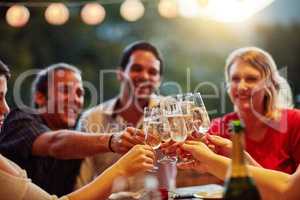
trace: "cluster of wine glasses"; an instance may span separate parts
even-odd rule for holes
[[[154,149],[158,149],[162,142],[167,142],[171,140],[178,142],[184,142],[188,136],[193,133],[200,134],[204,134],[208,131],[210,124],[210,120],[204,104],[200,93],[187,93],[185,94],[180,94],[173,96],[161,97],[158,102],[156,106],[150,107],[146,107],[144,110],[144,114],[143,129],[145,133],[145,137],[146,144],[150,145]]]

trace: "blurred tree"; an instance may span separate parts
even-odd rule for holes
[[[278,66],[278,68],[282,68],[287,67],[287,79],[290,85],[295,96],[300,93],[300,85],[299,72],[300,60],[298,54],[300,51],[300,42],[299,38],[300,32],[300,23],[293,23],[289,25],[259,26],[256,28],[261,37],[264,42],[265,49],[271,53],[275,60]],[[300,107],[299,102],[296,102],[298,108]]]
[[[59,26],[49,25],[44,18],[45,7],[30,7],[31,18],[28,24],[22,28],[13,28],[6,25],[5,17],[6,7],[0,7],[0,58],[12,68],[13,78],[9,87],[13,88],[15,82],[18,77],[27,70],[34,68],[42,68],[57,62],[67,62],[79,67],[83,73],[83,79],[92,83],[98,92],[87,92],[86,101],[86,106],[88,106],[92,95],[97,95],[98,101],[110,98],[117,94],[119,86],[114,74],[105,74],[103,83],[100,79],[100,70],[117,69],[123,48],[133,41],[140,40],[150,41],[162,51],[166,65],[164,78],[165,82],[177,82],[183,92],[194,91],[197,86],[200,92],[207,95],[205,101],[213,117],[232,110],[231,104],[226,96],[223,71],[226,57],[233,49],[248,45],[257,45],[267,50],[273,55],[279,66],[288,66],[288,77],[295,93],[299,93],[300,82],[297,78],[297,65],[300,61],[297,54],[300,47],[298,36],[300,31],[300,24],[295,24],[283,26],[277,25],[260,25],[255,29],[247,32],[254,34],[254,39],[245,34],[247,25],[236,27],[207,20],[178,18],[174,19],[162,19],[157,12],[157,1],[150,0],[143,1],[146,8],[144,17],[135,22],[126,22],[119,14],[120,2],[105,4],[106,18],[102,24],[95,26],[89,26],[83,23],[80,18],[80,6],[69,6],[70,12],[70,19],[65,25]],[[30,96],[29,89],[33,77],[31,76],[18,88],[14,87],[15,92],[20,91],[25,103],[29,104]],[[162,94],[177,92],[175,87],[165,83],[161,89]],[[9,93],[9,102],[14,102],[13,95]],[[211,84],[200,85],[205,81]]]

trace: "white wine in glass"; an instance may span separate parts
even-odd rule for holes
[[[163,126],[162,122],[156,121],[152,121],[151,119],[148,123],[146,130],[146,138],[145,142],[154,149],[158,149],[160,146],[162,141],[161,140],[161,133],[163,130]]]
[[[210,121],[209,116],[206,109],[204,104],[200,93],[195,93],[194,96],[194,106],[192,109],[193,121],[194,127],[196,131],[202,134],[204,134],[209,130],[210,126]]]
[[[182,114],[178,115],[178,114],[176,115],[171,115],[167,116],[170,128],[171,138],[173,141],[178,142],[183,142],[186,140],[187,136],[187,130],[185,122],[185,120]]]
[[[192,93],[188,93],[184,94],[180,94],[176,95],[176,99],[181,109],[185,123],[187,131],[187,134],[190,135],[196,130],[194,130],[193,121],[192,108],[194,107],[194,103],[193,98],[194,98]]]
[[[171,139],[171,133],[170,126],[168,120],[166,116],[163,116],[163,118],[162,123],[163,123],[162,127],[162,131],[160,132],[161,134],[161,140],[164,142],[169,142]]]
[[[167,118],[170,129],[170,135],[172,140],[176,142],[184,142],[187,137],[187,130],[185,122],[180,104],[178,103],[178,99],[177,99],[173,97],[167,97],[164,101],[164,109],[166,118]]]

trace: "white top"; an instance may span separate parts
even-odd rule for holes
[[[9,174],[5,172],[0,169],[0,198],[4,200],[68,200],[68,198],[64,196],[58,199],[55,195],[50,195],[39,187],[33,183],[27,177],[26,171],[23,170],[17,165],[11,161],[7,159],[0,154],[0,159],[5,161],[6,162],[7,162],[18,171],[21,176],[22,177],[17,177]]]

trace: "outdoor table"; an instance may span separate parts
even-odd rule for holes
[[[193,186],[189,187],[177,188],[175,191],[175,193],[180,195],[180,197],[183,197],[178,199],[182,199],[188,200],[196,199],[201,199],[201,198],[191,198],[192,194],[199,194],[199,196],[202,196],[206,198],[202,198],[203,199],[222,199],[220,198],[212,198],[212,196],[221,196],[221,195],[223,191],[223,186],[215,184],[209,184],[207,185]],[[183,198],[185,196],[188,198]],[[174,198],[177,199],[179,198]],[[189,196],[191,197],[188,197]]]
[[[175,199],[194,200],[198,199],[197,200],[201,199],[206,200],[213,200],[222,199],[220,198],[212,198],[213,196],[215,197],[216,195],[220,197],[222,194],[223,190],[223,186],[215,184],[210,184],[206,185],[194,186],[178,188],[173,192],[169,192],[169,199]],[[135,196],[130,196],[134,193],[126,192],[121,192],[113,195],[108,199],[113,200],[131,200],[144,199],[139,196],[133,197]],[[191,198],[192,194],[197,194],[202,197],[206,197],[204,198]]]

